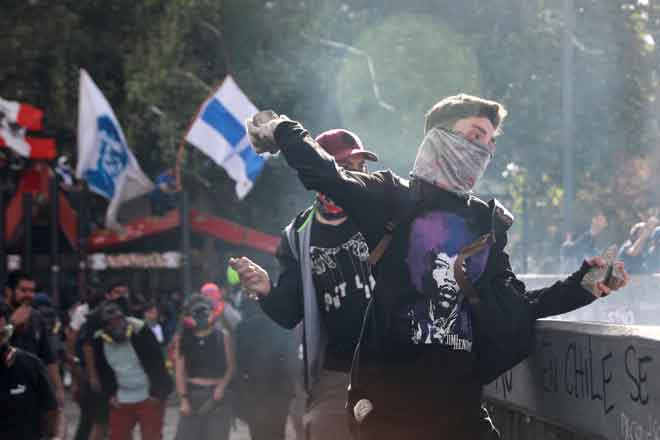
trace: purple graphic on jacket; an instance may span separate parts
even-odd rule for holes
[[[407,310],[407,316],[410,321],[410,338],[414,344],[441,344],[456,350],[471,351],[472,339],[472,330],[469,313],[454,276],[454,266],[459,250],[478,239],[477,234],[469,230],[464,219],[458,215],[442,211],[432,211],[414,220],[411,226],[408,254],[406,261],[412,284],[422,297]],[[465,261],[465,270],[469,279],[475,283],[484,271],[490,248],[487,248]]]

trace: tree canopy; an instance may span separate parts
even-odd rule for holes
[[[532,270],[556,270],[564,192],[562,180],[562,39],[566,24],[562,0],[464,0],[359,1],[313,0],[115,0],[65,0],[59,2],[4,0],[0,24],[3,30],[0,47],[0,97],[36,104],[46,110],[46,129],[57,138],[59,151],[75,157],[79,68],[86,68],[113,106],[139,163],[151,177],[174,164],[177,147],[193,114],[212,88],[229,72],[258,108],[272,108],[302,122],[313,134],[340,126],[356,131],[367,146],[381,155],[382,166],[406,175],[422,138],[423,114],[434,102],[447,95],[465,91],[500,101],[510,110],[495,155],[479,192],[501,197],[520,219],[526,199],[530,235],[522,237],[521,221],[516,222],[510,242],[515,266],[521,264],[518,250],[526,237]],[[575,26],[569,40],[573,50],[574,132],[572,138],[575,166],[577,231],[586,225],[596,209],[603,209],[611,222],[606,242],[620,242],[631,224],[647,216],[658,204],[658,50],[654,40],[660,36],[660,5],[652,0],[624,1],[572,0]],[[311,200],[281,159],[271,158],[251,194],[241,203],[234,196],[233,185],[223,171],[191,146],[186,147],[185,179],[197,202],[219,214],[274,233]]]

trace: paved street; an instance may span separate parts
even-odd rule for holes
[[[167,408],[163,440],[173,440],[178,420],[178,407],[171,403]],[[73,439],[75,434],[79,411],[78,406],[74,403],[67,392],[67,401],[65,409],[68,422],[68,434],[67,439]],[[248,440],[250,437],[246,425],[238,419],[229,440]],[[287,425],[287,439],[293,439],[292,430]],[[135,432],[134,439],[140,439],[139,433]]]

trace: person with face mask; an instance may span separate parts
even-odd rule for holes
[[[291,329],[303,322],[303,381],[307,401],[302,419],[304,428],[313,440],[347,438],[349,434],[345,421],[345,390],[354,349],[357,341],[364,312],[375,287],[375,282],[368,260],[368,245],[356,224],[340,204],[323,192],[318,192],[314,204],[302,212],[285,228],[277,253],[278,262],[281,270],[277,284],[271,286],[267,273],[257,265],[245,258],[231,261],[240,274],[246,267],[254,267],[257,278],[264,288],[256,291],[261,307],[269,317],[282,326]],[[377,156],[364,148],[361,140],[355,133],[344,129],[333,129],[316,136],[316,143],[336,161],[341,170],[356,172],[366,172],[366,161],[377,161]]]
[[[91,417],[84,421],[93,423],[89,435],[90,440],[100,440],[104,438],[107,428],[109,413],[109,403],[107,398],[103,393],[94,350],[96,340],[95,336],[102,330],[103,326],[99,304],[92,305],[88,304],[84,313],[83,325],[80,329],[79,339],[82,350],[82,362],[84,366],[85,379],[83,400],[92,403],[86,406],[85,413]],[[115,303],[125,316],[130,313],[130,291],[126,282],[119,280],[114,280],[107,286],[102,294],[101,304]],[[85,431],[78,430],[79,438],[84,438]]]
[[[45,437],[51,439],[61,439],[63,433],[58,425],[59,418],[59,410],[54,390],[48,379],[46,368],[41,360],[32,354],[9,344],[15,327],[11,322],[11,308],[6,304],[0,301],[0,415],[0,433],[3,439],[39,440]]]
[[[463,94],[442,99],[427,112],[424,140],[420,143],[409,182],[388,170],[368,173],[345,170],[299,124],[273,112],[261,112],[246,122],[249,139],[257,151],[282,152],[289,166],[296,170],[305,187],[326,194],[347,212],[363,235],[370,251],[368,259],[375,268],[377,282],[367,312],[352,367],[348,409],[361,439],[486,439],[499,438],[481,404],[481,387],[531,353],[534,319],[575,310],[625,284],[627,277],[621,264],[616,265],[617,275],[609,286],[588,276],[607,264],[600,256],[590,259],[572,276],[545,289],[528,291],[512,272],[504,247],[513,218],[497,201],[483,202],[471,194],[495,152],[495,137],[507,112],[499,103]],[[236,262],[244,287],[256,295],[266,295],[271,285],[258,276],[254,267]]]
[[[232,419],[232,403],[227,389],[235,370],[235,359],[232,338],[229,332],[216,325],[216,306],[210,298],[203,295],[193,295],[185,307],[182,329],[176,343],[175,354],[176,388],[180,398],[180,417],[177,429],[176,440],[204,440],[209,439],[228,440]]]
[[[95,333],[93,339],[94,360],[98,374],[103,395],[110,401],[109,426],[111,440],[121,440],[131,438],[134,427],[139,423],[142,440],[161,440],[162,434],[165,402],[173,387],[172,381],[167,371],[163,354],[159,344],[150,328],[138,319],[127,317],[121,307],[113,301],[107,301],[99,306],[99,315],[101,326]]]

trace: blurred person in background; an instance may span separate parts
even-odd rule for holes
[[[50,332],[43,317],[33,306],[33,302],[36,289],[36,282],[31,275],[23,271],[16,270],[9,273],[5,285],[5,299],[11,310],[11,322],[14,327],[14,331],[11,342],[14,347],[20,348],[39,357],[46,366],[48,371],[49,377],[54,387],[58,402],[62,407],[64,403],[64,387],[61,379],[59,363],[57,356],[57,348],[52,346],[52,340],[49,336]]]
[[[162,294],[158,295],[158,303],[159,315],[162,327],[166,345],[170,344],[175,333],[176,333],[180,310],[180,305],[177,305],[174,296],[174,292],[167,294],[163,292]]]
[[[651,235],[660,222],[655,216],[651,216],[644,222],[640,222],[636,224],[631,228],[628,239],[623,243],[618,252],[617,259],[623,261],[627,271],[631,274],[639,274],[644,272],[644,255],[647,250],[649,243],[649,239]]]
[[[649,239],[649,243],[644,258],[644,266],[645,272],[652,274],[660,273],[660,227],[656,227],[652,233]]]
[[[89,414],[92,424],[90,439],[95,440],[101,440],[105,435],[108,425],[110,406],[109,398],[103,392],[102,383],[98,369],[94,348],[96,341],[95,337],[102,329],[103,325],[100,307],[102,301],[114,303],[127,317],[130,311],[130,290],[126,282],[120,280],[110,282],[101,296],[94,301],[101,300],[93,306],[89,304],[89,312],[85,318],[85,322],[78,337],[81,348],[87,389],[80,399],[90,402]],[[79,433],[84,434],[84,430],[78,429]]]
[[[151,330],[143,321],[127,316],[117,304],[111,301],[107,301],[99,306],[101,328],[94,334],[93,341],[94,358],[103,394],[110,403],[109,426],[111,440],[125,440],[131,438],[133,429],[139,424],[142,440],[161,440],[164,419],[165,403],[172,389],[172,381],[167,371],[162,350]]]
[[[570,238],[563,243],[560,249],[561,266],[560,273],[567,273],[575,267],[579,265],[584,259],[591,257],[600,253],[598,249],[596,240],[606,229],[608,225],[608,221],[603,211],[599,211],[592,217],[589,229],[581,234],[574,240]]]
[[[175,367],[176,389],[180,399],[180,415],[176,436],[176,440],[228,440],[233,417],[232,402],[228,388],[235,370],[235,356],[232,337],[228,331],[216,324],[217,316],[213,301],[204,295],[193,295],[186,304],[180,333],[175,339]]]
[[[128,315],[135,318],[140,319],[144,319],[144,315],[145,309],[147,302],[144,296],[141,293],[133,292],[129,296],[129,311]]]
[[[242,319],[237,324],[234,335],[237,363],[235,378],[233,382],[236,416],[248,425],[251,440],[284,440],[289,409],[294,393],[294,377],[300,377],[297,343],[293,333],[280,327],[267,316],[255,301],[249,300],[242,292],[239,285],[240,280],[237,273],[229,267],[227,271],[227,278],[230,288],[234,290],[230,296],[235,307],[240,313]]]
[[[106,429],[109,409],[107,400],[103,397],[98,379],[94,387],[91,385],[92,379],[87,363],[94,360],[91,345],[86,356],[83,346],[92,337],[88,335],[91,326],[87,321],[88,315],[100,304],[105,300],[105,295],[102,289],[91,289],[85,294],[84,301],[75,308],[66,333],[67,348],[69,355],[77,361],[78,368],[74,370],[74,380],[72,388],[72,395],[79,405],[80,413],[75,436],[75,440],[101,440],[104,436]]]
[[[176,200],[174,196],[177,192],[176,179],[174,171],[172,168],[168,168],[157,176],[154,183],[154,188],[150,195],[151,209],[154,216],[162,216],[176,207]]]
[[[50,297],[47,293],[41,292],[36,294],[33,301],[33,307],[40,313],[43,318],[47,329],[49,330],[47,334],[50,344],[53,348],[56,356],[61,362],[65,361],[65,355],[66,348],[64,345],[62,336],[63,332],[62,324],[59,318],[57,310]]]
[[[160,345],[165,345],[165,340],[162,327],[160,321],[160,317],[158,308],[155,302],[151,301],[145,302],[144,311],[144,321],[149,327],[152,331],[157,340]]]
[[[39,440],[46,438],[53,440],[63,440],[65,431],[63,426],[59,424],[61,409],[58,405],[54,390],[49,380],[47,371],[42,361],[32,354],[19,348],[12,346],[10,342],[14,327],[11,323],[11,309],[6,303],[0,302],[0,434],[4,440]]]
[[[69,387],[72,383],[72,379],[70,371],[75,368],[75,364],[74,359],[68,356],[68,352],[66,348],[65,341],[64,327],[61,321],[57,308],[48,294],[44,292],[40,292],[34,296],[33,306],[41,314],[44,319],[48,333],[49,342],[54,351],[59,365],[62,382],[65,387]]]
[[[223,326],[233,333],[242,319],[241,313],[239,309],[242,295],[234,295],[238,292],[233,291],[228,295],[226,289],[220,287],[214,283],[204,283],[200,289],[200,293],[208,298],[213,302],[215,312],[220,319],[216,320],[216,323]]]

